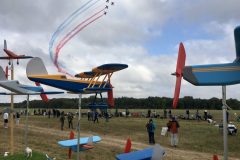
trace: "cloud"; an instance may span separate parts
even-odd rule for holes
[[[185,38],[184,42],[187,54],[186,65],[232,62],[235,58],[235,49],[233,35],[233,30],[236,25],[239,18],[239,3],[235,1],[228,2],[224,1],[185,1],[171,0],[167,1],[161,0],[140,0],[136,2],[133,0],[116,1],[114,6],[110,6],[108,14],[85,29],[70,41],[60,52],[59,60],[64,64],[67,69],[73,73],[78,73],[84,71],[88,71],[95,67],[104,63],[125,63],[129,65],[128,69],[115,73],[112,78],[112,82],[114,86],[114,96],[119,97],[123,96],[134,97],[163,96],[172,97],[175,84],[175,77],[170,75],[175,69],[178,47],[177,42],[169,42],[173,49],[164,53],[160,51],[160,47],[154,54],[149,51],[147,45],[150,40],[164,40],[168,38],[163,36],[167,29],[172,28],[176,30],[185,28],[180,26],[186,26],[187,32],[194,32],[195,28],[199,35],[204,34],[210,36],[204,37]],[[26,0],[11,2],[7,0],[2,0],[0,8],[0,37],[8,40],[8,48],[18,53],[41,57],[44,61],[47,67],[48,73],[58,73],[50,59],[48,51],[48,44],[51,37],[56,28],[62,23],[62,21],[85,2],[61,0],[54,0],[43,2],[39,0],[34,1]],[[208,98],[221,96],[221,87],[195,87],[183,80],[181,96],[190,96]],[[21,83],[34,84],[26,78],[25,69],[27,61],[21,59],[19,67],[16,66],[16,77]],[[238,98],[237,94],[238,86],[233,87],[230,85],[228,93],[229,97]],[[51,97],[75,97],[77,96],[65,94]],[[8,62],[1,62],[1,66],[6,66]],[[54,90],[51,87],[43,86],[47,89]],[[24,100],[20,96],[17,101]],[[78,17],[84,19],[86,15]],[[4,47],[0,42],[0,48]],[[176,33],[175,37],[180,39]],[[35,95],[34,99],[39,97]]]

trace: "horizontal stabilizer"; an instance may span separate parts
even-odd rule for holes
[[[44,64],[41,58],[37,57],[32,58],[30,61],[29,61],[27,65],[26,71],[28,78],[29,76],[38,75],[47,75],[48,73]]]

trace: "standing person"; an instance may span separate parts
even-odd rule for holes
[[[62,131],[64,127],[65,116],[64,115],[64,111],[63,111],[60,116],[61,128]]]
[[[154,132],[156,128],[156,127],[152,119],[149,119],[149,121],[146,125],[147,130],[148,132],[149,140],[149,144],[155,144]]]
[[[204,110],[204,120],[206,121],[208,117],[208,113],[207,110]]]
[[[98,124],[98,113],[99,112],[95,111],[94,116],[94,124],[96,120]]]
[[[72,124],[73,116],[73,115],[70,111],[67,118],[68,120],[68,124],[70,130],[70,128],[73,129],[73,122]]]
[[[172,116],[171,109],[169,109],[168,114],[168,115],[171,120]]]
[[[20,117],[20,116],[19,112],[16,112],[16,125],[19,125]]]
[[[4,128],[8,128],[8,121],[9,115],[6,111],[3,115],[4,123]]]
[[[164,118],[167,118],[167,111],[165,107],[164,110]]]
[[[190,116],[190,112],[188,108],[186,111],[187,119],[191,118],[188,116]]]
[[[89,122],[91,119],[91,113],[89,109],[87,113],[88,119]]]
[[[174,116],[173,116],[171,120],[169,121],[167,125],[168,127],[168,129],[171,135],[171,146],[172,146],[176,147],[178,144],[178,129],[180,126],[178,122]]]

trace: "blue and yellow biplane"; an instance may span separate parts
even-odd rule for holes
[[[26,71],[27,73],[27,77],[31,80],[35,82],[47,85],[68,91],[71,93],[80,94],[78,93],[85,94],[90,94],[94,93],[96,94],[104,92],[112,91],[113,88],[110,82],[111,76],[112,78],[113,73],[124,69],[128,67],[128,65],[124,64],[105,64],[98,67],[92,69],[92,71],[87,72],[83,72],[75,75],[76,79],[72,79],[65,77],[67,76],[62,74],[58,75],[49,75],[43,62],[40,58],[36,57],[35,57],[28,62]]]

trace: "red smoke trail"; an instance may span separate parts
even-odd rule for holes
[[[60,67],[58,63],[58,59],[59,53],[62,47],[70,40],[82,30],[95,21],[100,18],[104,15],[104,13],[98,16],[84,25],[83,24],[97,15],[103,11],[104,11],[105,8],[97,12],[82,22],[78,25],[71,31],[65,36],[64,37],[58,44],[55,50],[55,56],[54,63],[55,65],[58,69],[58,71],[66,74],[70,76],[73,76],[61,68]]]

